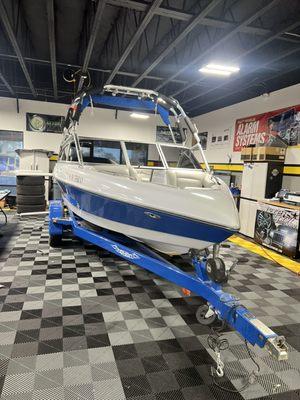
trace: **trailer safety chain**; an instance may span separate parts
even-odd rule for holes
[[[211,366],[211,375],[213,384],[220,389],[226,392],[233,393],[239,393],[243,391],[255,382],[260,372],[260,367],[252,355],[250,349],[249,349],[247,340],[245,340],[245,346],[250,358],[256,367],[248,376],[245,384],[241,388],[237,389],[230,389],[218,383],[216,379],[216,376],[220,378],[224,376],[224,371],[225,365],[221,358],[221,351],[225,350],[229,348],[229,343],[227,338],[223,337],[224,333],[220,333],[226,325],[222,320],[222,326],[217,329],[211,328],[211,333],[207,339],[208,346],[214,351],[216,358],[216,368],[213,366]]]

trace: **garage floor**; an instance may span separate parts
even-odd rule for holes
[[[183,297],[180,289],[141,269],[111,255],[73,240],[66,242],[62,249],[49,248],[48,241],[47,219],[40,217],[13,218],[6,228],[12,236],[0,238],[0,283],[5,286],[0,289],[0,379],[1,399],[67,399],[93,399],[168,400],[257,399],[300,399],[300,278],[291,272],[265,259],[231,243],[229,247],[222,250],[225,256],[238,258],[239,263],[231,277],[228,291],[238,296],[251,311],[278,333],[285,335],[290,347],[290,357],[288,362],[276,362],[263,350],[251,347],[251,352],[262,369],[257,381],[239,394],[229,394],[214,386],[209,375],[210,367],[214,362],[206,343],[210,329],[197,324],[194,313],[202,301],[197,297]],[[230,390],[242,387],[248,374],[255,368],[241,338],[236,333],[226,330],[230,348],[224,352],[226,378],[219,382]]]

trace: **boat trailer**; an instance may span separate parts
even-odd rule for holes
[[[194,292],[206,301],[208,305],[200,306],[196,315],[199,322],[205,325],[210,325],[217,318],[226,323],[235,330],[249,343],[264,348],[279,361],[288,359],[288,352],[284,337],[279,336],[259,320],[248,310],[242,305],[236,297],[223,291],[221,284],[215,282],[207,274],[207,256],[200,257],[196,255],[192,257],[193,273],[185,272],[143,244],[121,234],[102,229],[95,230],[89,226],[85,226],[85,222],[73,214],[71,210],[66,211],[62,200],[55,200],[50,202],[49,213],[49,227],[50,245],[57,246],[62,239],[64,229],[70,229],[75,236],[106,250],[163,278],[183,288],[188,292]],[[220,376],[222,376],[222,363],[219,363]]]

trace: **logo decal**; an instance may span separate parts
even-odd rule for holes
[[[161,218],[160,216],[154,213],[147,211],[145,212],[144,213],[144,214],[153,219],[156,219],[157,220]]]
[[[112,247],[117,253],[126,258],[131,259],[138,259],[140,258],[135,252],[131,253],[120,248],[116,245],[112,245]]]

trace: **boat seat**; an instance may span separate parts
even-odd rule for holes
[[[183,189],[190,187],[197,187],[208,188],[213,187],[216,183],[210,176],[210,175],[205,172],[197,170],[173,169],[175,170],[169,169],[167,172],[167,184],[173,186]]]
[[[149,182],[151,181],[152,171],[151,169],[134,168],[134,172],[136,173],[137,180],[141,182]]]

